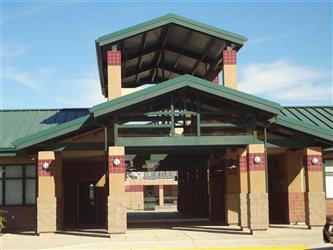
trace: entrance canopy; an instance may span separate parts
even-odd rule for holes
[[[61,150],[68,150],[73,147],[82,150],[104,150],[103,128],[108,128],[108,135],[109,145],[115,145],[129,147],[169,147],[188,146],[205,147],[246,145],[250,143],[263,143],[264,137],[264,129],[268,128],[267,143],[268,147],[289,147],[320,146],[324,148],[333,146],[332,128],[321,126],[305,121],[307,113],[321,112],[323,115],[311,116],[311,120],[315,122],[315,116],[318,121],[324,118],[328,121],[333,119],[328,114],[333,108],[313,109],[297,109],[301,113],[296,113],[290,108],[284,108],[276,103],[213,83],[193,76],[184,75],[157,85],[115,99],[92,107],[88,112],[77,118],[29,135],[11,139],[12,143],[8,149],[12,152],[31,150],[41,150],[47,148],[61,148]],[[96,134],[96,143],[92,141],[80,141],[87,133]],[[298,114],[303,113],[303,121],[294,117],[287,111]],[[76,138],[75,140],[64,142],[67,138]],[[98,133],[102,134],[100,139]]]
[[[112,50],[118,50],[122,52],[122,87],[128,88],[135,87],[148,83],[157,83],[165,81],[181,75],[187,74],[192,75],[209,80],[213,80],[216,75],[220,72],[222,63],[221,56],[222,50],[228,46],[235,50],[239,50],[243,45],[247,39],[239,35],[185,18],[171,14],[169,14],[159,18],[101,37],[96,40],[97,57],[101,84],[103,94],[107,97],[107,51]]]

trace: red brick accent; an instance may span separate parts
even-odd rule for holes
[[[331,200],[326,200],[326,214],[327,220],[329,220],[333,221],[333,199],[329,199]]]
[[[126,185],[125,188],[125,192],[143,192],[144,188],[144,186],[142,185]]]
[[[125,156],[123,155],[111,155],[113,156],[109,156],[109,173],[125,173],[126,169],[125,168]],[[120,165],[116,166],[113,163],[113,162],[115,159],[119,159],[120,161]]]
[[[308,171],[322,171],[323,162],[322,159],[322,155],[320,154],[316,155],[307,155],[306,158],[306,164]],[[319,160],[317,165],[315,165],[312,163],[312,159],[315,158],[317,158]]]
[[[288,195],[288,207],[289,219],[289,223],[304,222],[305,222],[305,196],[304,192],[289,192]]]
[[[222,56],[223,60],[223,64],[227,65],[228,64],[236,64],[236,51],[234,50],[223,50],[223,54]]]
[[[248,167],[249,171],[264,171],[266,167],[265,156],[265,154],[263,153],[251,153],[249,154],[248,155]],[[254,162],[254,158],[257,156],[259,156],[261,158],[261,162],[258,164]]]
[[[247,157],[245,156],[240,156],[239,159],[239,164],[240,172],[247,172]]]
[[[38,176],[54,176],[55,170],[55,161],[53,160],[38,160]],[[46,161],[49,165],[49,168],[47,170],[43,169],[43,163],[45,163]]]
[[[107,64],[108,66],[121,65],[121,52],[119,51],[107,51]]]
[[[19,205],[15,206],[11,205],[12,206],[0,206],[0,210],[8,211],[5,215],[7,221],[6,223],[6,227],[5,231],[35,231],[36,229],[36,206],[34,205]]]
[[[214,77],[213,82],[213,83],[218,84],[219,82],[219,76],[218,75]]]

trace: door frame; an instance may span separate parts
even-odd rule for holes
[[[96,190],[94,190],[95,192],[95,208],[96,206],[95,213],[95,223],[93,224],[81,224],[80,221],[80,208],[79,204],[80,200],[80,194],[79,190],[80,186],[80,182],[96,182],[95,184],[96,186],[97,180],[95,179],[83,178],[81,179],[77,179],[77,219],[78,225],[97,225],[97,203],[96,194]]]

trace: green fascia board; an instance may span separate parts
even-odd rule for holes
[[[12,148],[0,148],[0,156],[16,156],[16,148],[10,147]]]
[[[115,143],[116,146],[135,147],[148,147],[168,146],[172,147],[177,146],[202,146],[225,145],[247,145],[254,142],[254,139],[252,135],[235,135],[233,136],[188,136],[166,137],[118,137]],[[146,160],[146,162],[153,162],[155,161]]]
[[[90,114],[89,114],[73,120],[45,130],[18,139],[13,142],[13,144],[16,148],[18,150],[46,141],[53,138],[73,132],[79,129],[89,120],[90,116]]]
[[[101,37],[96,40],[96,44],[101,46],[115,42],[147,31],[170,23],[174,23],[194,30],[226,40],[242,45],[247,41],[247,38],[243,36],[234,33],[218,28],[193,20],[173,14],[168,14],[158,18],[135,25],[121,30]]]
[[[283,115],[279,114],[273,123],[302,132],[311,135],[313,135],[320,138],[333,142],[333,130],[328,129],[315,126],[311,124],[300,121],[290,118],[287,117]]]
[[[190,87],[214,95],[250,106],[270,113],[277,114],[281,111],[282,108],[280,104],[261,98],[236,90],[226,87],[214,84],[211,82],[203,79],[188,75],[183,75],[175,78],[136,92],[97,105],[92,107],[90,111],[94,116],[96,118],[103,115],[152,98],[164,94],[171,92],[184,87]]]

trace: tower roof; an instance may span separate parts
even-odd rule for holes
[[[122,81],[123,87],[136,87],[148,83],[157,83],[185,74],[193,75],[201,78],[212,79],[220,72],[222,63],[221,58],[221,53],[227,46],[239,51],[247,39],[243,36],[189,19],[172,14],[166,15],[110,34],[101,37],[96,40],[96,46],[100,79],[103,94],[107,97],[107,51],[114,49],[122,52]]]

